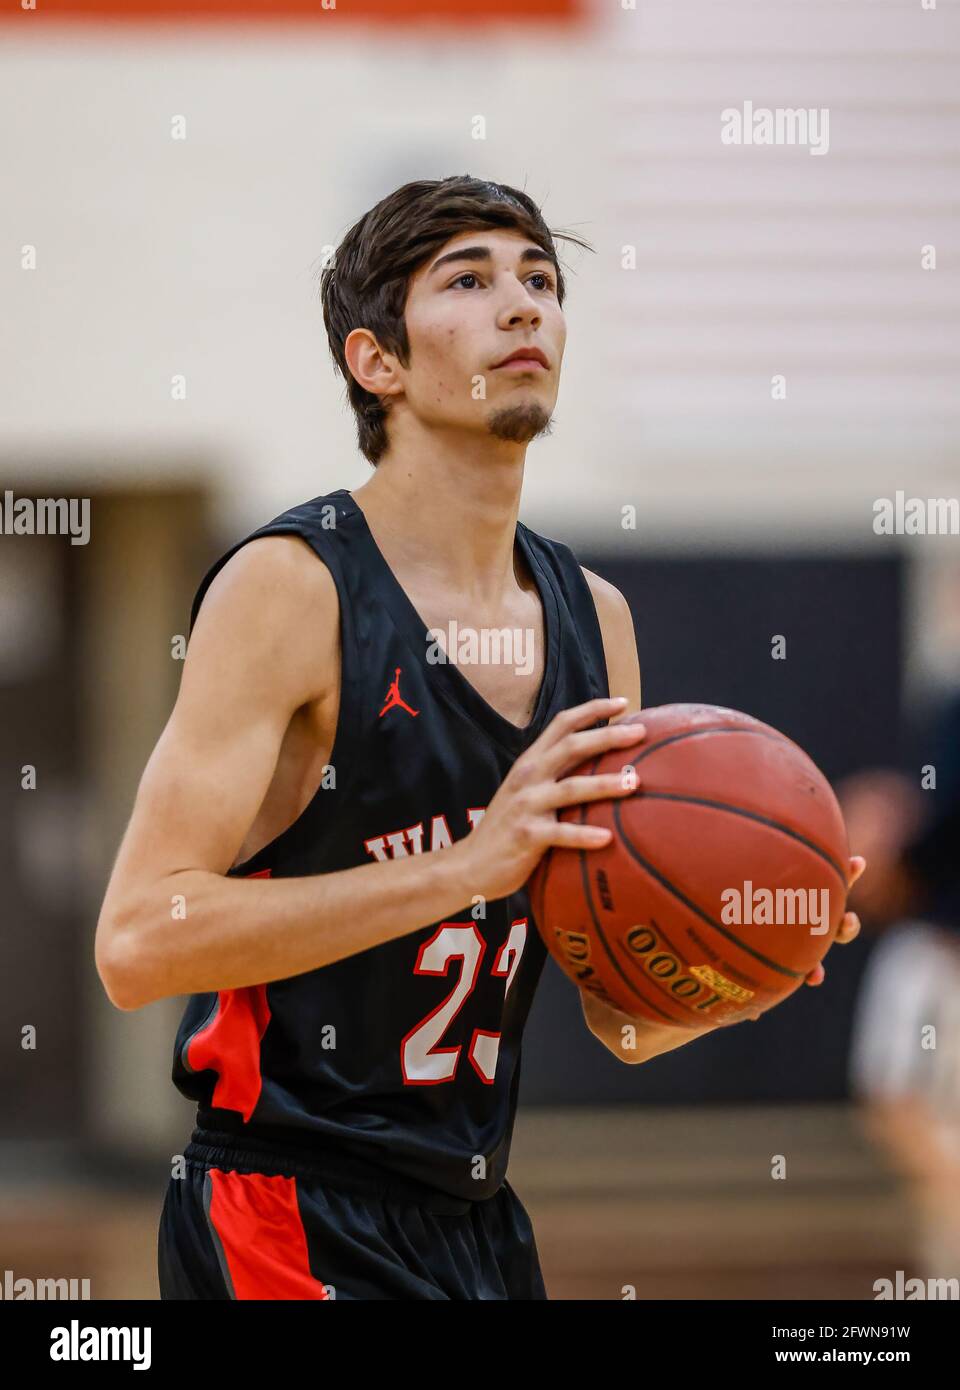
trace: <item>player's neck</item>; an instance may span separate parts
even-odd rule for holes
[[[494,607],[515,586],[514,541],[522,486],[525,445],[470,439],[463,450],[423,448],[414,458],[395,451],[382,460],[373,476],[352,494],[366,516],[371,532],[391,566],[414,582],[421,573],[434,586],[448,588],[452,594]]]

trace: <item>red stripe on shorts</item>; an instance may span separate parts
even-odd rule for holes
[[[329,1300],[329,1290],[310,1272],[306,1234],[298,1208],[295,1178],[226,1172],[214,1168],[207,1171],[213,1185],[208,1215],[222,1248],[236,1300],[270,1299]]]

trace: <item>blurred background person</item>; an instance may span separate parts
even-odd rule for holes
[[[953,695],[931,729],[922,771],[911,776],[891,769],[860,773],[839,788],[848,830],[857,843],[869,846],[872,882],[854,888],[851,899],[876,937],[858,1000],[851,1063],[852,1088],[862,1103],[865,1129],[905,1179],[917,1211],[917,1273],[926,1278],[960,1279],[960,697]]]

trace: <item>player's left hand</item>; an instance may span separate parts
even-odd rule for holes
[[[858,915],[853,912],[845,912],[833,944],[847,944],[855,939],[859,933],[861,925]],[[861,856],[853,856],[849,862],[848,891],[862,874],[866,866],[866,860]],[[826,972],[821,961],[806,978],[805,983],[811,986],[818,986],[823,982]]]

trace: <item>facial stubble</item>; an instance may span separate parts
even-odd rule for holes
[[[537,402],[531,401],[501,408],[491,413],[487,422],[489,432],[496,438],[516,443],[524,444],[543,434],[549,433],[551,428],[551,415]]]

